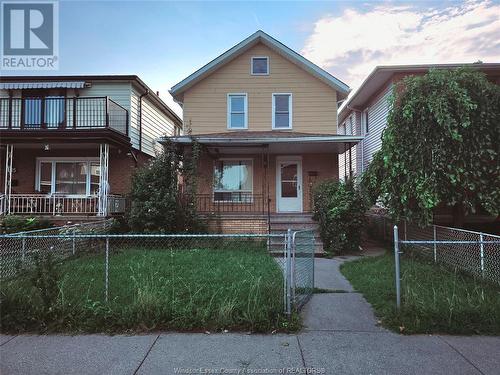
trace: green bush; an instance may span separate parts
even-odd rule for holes
[[[183,173],[186,181],[195,186],[196,172],[192,165],[197,164],[197,160],[188,159],[179,154],[173,145],[167,144],[163,153],[159,154],[146,166],[138,170],[133,178],[131,193],[131,208],[127,216],[128,225],[133,232],[158,232],[165,233],[196,232],[201,231],[202,225],[197,215],[194,194],[180,194],[178,178]]]
[[[365,205],[360,192],[356,190],[352,181],[346,183],[337,181],[329,180],[321,183],[314,188],[314,219],[319,221],[320,233],[324,246],[324,250],[328,253],[336,255],[355,251],[358,251],[361,239],[361,232],[365,222]]]
[[[7,216],[3,218],[1,223],[0,230],[1,233],[14,233],[34,230],[43,229],[49,228],[53,226],[49,220],[36,217],[29,217],[17,216],[11,215],[13,216]]]

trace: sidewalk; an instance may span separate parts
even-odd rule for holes
[[[230,374],[242,369],[257,369],[279,374],[278,369],[311,367],[329,374],[497,374],[500,367],[500,337],[415,336],[402,336],[378,327],[370,306],[360,294],[353,292],[352,287],[338,271],[338,266],[344,260],[316,259],[316,279],[318,288],[344,290],[348,293],[315,294],[303,311],[306,328],[297,335],[250,335],[239,333],[217,334],[198,334],[168,333],[128,336],[83,335],[79,336],[52,335],[48,336],[0,336],[0,371],[1,375],[12,374],[135,374],[216,373],[224,368]]]

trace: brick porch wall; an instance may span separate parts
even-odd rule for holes
[[[311,211],[312,192],[315,185],[322,180],[331,179],[338,179],[338,154],[302,154],[302,170],[303,208],[305,212]],[[253,159],[253,194],[267,194],[267,184],[269,187],[270,209],[271,213],[276,212],[276,159],[277,155],[269,155],[269,161],[267,171],[267,183],[262,154],[242,155],[226,155],[220,154],[218,158]],[[214,162],[215,159],[207,154],[203,154],[200,158],[199,167],[199,179],[198,186],[199,194],[212,194]]]

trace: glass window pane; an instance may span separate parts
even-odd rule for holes
[[[98,194],[100,178],[100,166],[98,162],[92,162],[90,165],[90,194],[94,195]]]
[[[268,69],[267,58],[253,58],[252,61],[253,66],[252,70],[253,74],[266,74],[268,73]]]
[[[288,112],[289,110],[289,95],[275,95],[275,111],[278,112]]]
[[[252,191],[252,172],[251,161],[245,160],[237,161],[239,160],[220,160],[215,163],[214,178],[214,190],[224,191],[229,193],[234,192],[239,192],[243,191],[250,192]],[[230,198],[233,200],[237,198],[241,200],[241,194],[229,194],[221,195],[219,194],[214,197],[223,197],[225,201]]]
[[[244,112],[244,97],[242,96],[231,96],[231,113],[238,112]]]
[[[289,126],[289,114],[287,113],[276,113],[275,116],[275,127],[278,128],[288,128]]]
[[[297,164],[283,164],[281,167],[281,179],[287,181],[293,180],[296,181],[297,179]]]
[[[230,127],[233,128],[244,128],[245,126],[245,116],[242,112],[241,114],[237,113],[232,113],[230,117],[231,118],[231,122]]]
[[[85,195],[86,193],[87,164],[83,162],[69,163],[58,162],[56,165],[56,193],[67,194],[74,194]]]
[[[292,182],[282,181],[281,184],[281,195],[283,198],[287,198],[287,197],[291,198],[295,198],[298,196],[297,189],[297,184],[296,182]]]
[[[51,193],[52,168],[52,163],[50,162],[41,162],[40,165],[40,192],[43,193]]]
[[[48,128],[56,128],[60,126],[64,121],[64,116],[65,98],[57,96],[49,96],[45,98],[45,122]]]

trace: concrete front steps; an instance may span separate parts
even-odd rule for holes
[[[318,223],[312,219],[312,214],[306,213],[276,213],[270,215],[270,225],[271,233],[281,233],[285,232],[289,229],[296,230],[313,230],[315,235],[315,252],[316,256],[320,256],[324,254],[323,248],[323,244],[320,237]],[[283,251],[283,244],[278,242],[283,242],[278,240],[271,244],[271,251]]]

